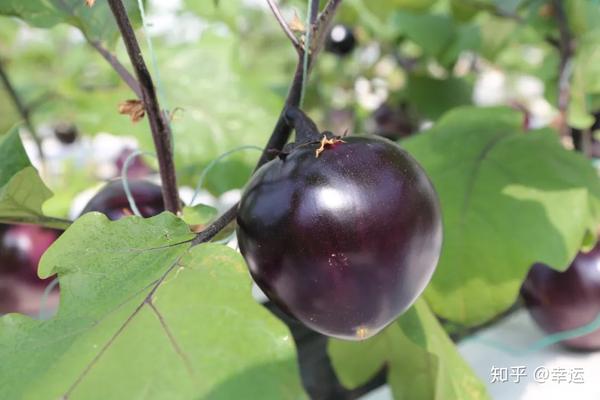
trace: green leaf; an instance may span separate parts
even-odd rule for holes
[[[473,24],[465,24],[456,26],[455,34],[452,39],[452,40],[442,54],[439,55],[438,61],[447,68],[451,68],[461,55],[467,50],[475,52],[481,47],[481,40],[480,27]]]
[[[88,213],[74,223],[42,257],[39,275],[44,278],[58,272],[61,291],[60,309],[53,319],[40,321],[16,314],[5,315],[0,321],[0,397],[8,399],[59,398],[67,393],[70,399],[176,399],[207,398],[224,399],[237,398],[290,399],[305,398],[300,382],[292,337],[285,326],[252,298],[250,277],[241,255],[224,246],[209,244],[189,248],[193,236],[184,222],[167,212],[146,220],[133,216],[112,223],[99,213]]]
[[[487,15],[479,21],[478,25],[480,29],[481,41],[480,51],[483,56],[491,60],[495,60],[497,54],[501,52],[508,44],[511,37],[518,28],[518,22],[511,20]]]
[[[466,362],[461,358],[456,348],[424,301],[420,299],[413,307],[378,335],[363,342],[353,342],[330,339],[328,350],[335,370],[343,385],[349,388],[355,388],[365,383],[386,364],[388,366],[387,377],[395,399],[442,400],[476,400],[489,398],[484,386],[477,378]]]
[[[13,128],[10,132],[0,137],[0,222],[15,222],[39,224],[51,227],[64,229],[69,225],[68,221],[53,218],[44,215],[42,211],[42,204],[52,196],[52,192],[48,189],[39,176],[36,170],[32,167],[23,147],[17,128]]]
[[[115,42],[118,37],[118,29],[107,1],[97,1],[92,7],[88,7],[84,0],[1,0],[0,5],[0,14],[18,17],[37,27],[48,28],[60,23],[67,23],[81,30],[88,39],[95,41],[105,41],[111,44]],[[123,0],[131,20],[139,23],[139,13],[136,0]]]
[[[185,206],[182,211],[182,219],[189,225],[203,225],[211,221],[215,217],[218,212],[216,208],[207,205],[201,204],[193,206]]]
[[[509,307],[516,299],[520,285],[527,271],[534,262],[542,262],[564,270],[579,249],[587,231],[594,233],[600,221],[600,181],[590,162],[576,153],[565,150],[559,143],[557,134],[549,130],[521,132],[522,114],[507,108],[480,108],[464,107],[449,112],[430,130],[404,142],[404,146],[423,166],[432,180],[440,198],[443,213],[444,241],[440,262],[425,295],[434,311],[445,318],[468,325],[482,323]]]
[[[568,112],[568,121],[571,126],[581,129],[587,129],[593,124],[594,120],[593,113],[597,111],[591,101],[590,96],[600,94],[600,30],[596,30],[582,36],[578,42],[578,47],[576,55],[573,61],[573,74],[571,88],[571,94]]]
[[[585,33],[598,27],[597,22],[600,18],[600,3],[594,0],[589,1],[571,0],[565,0],[564,3],[565,12],[567,16],[567,21],[572,32],[577,36],[585,34]]]
[[[27,167],[17,173],[9,180],[7,184],[0,187],[0,221],[11,222],[44,223],[45,219],[52,220],[43,215],[42,208],[43,203],[52,196],[52,192],[48,189],[40,178],[36,170],[32,167]],[[64,228],[64,225],[61,224],[55,227]]]
[[[43,0],[31,0],[27,1],[15,0],[2,0],[0,3],[0,14],[18,17],[27,21],[35,26],[46,28],[50,27],[62,21],[62,18],[53,5],[47,1]]]
[[[336,20],[345,24],[353,26],[363,26],[369,29],[381,39],[391,39],[388,23],[395,12],[400,10],[418,14],[426,13],[436,2],[436,0],[391,0],[375,2],[366,0],[346,0],[343,5],[339,9],[336,15]],[[295,4],[302,10],[306,8],[305,1],[296,1]],[[323,8],[325,1],[322,0],[321,5]]]
[[[22,144],[19,134],[18,128],[15,127],[7,133],[1,136],[0,137],[0,187],[5,186],[8,182],[16,173],[25,168],[31,166],[29,159]]]
[[[437,79],[422,75],[411,75],[408,80],[406,91],[407,99],[424,118],[435,120],[439,118],[445,112],[455,107],[463,105],[471,104],[472,92],[472,85],[464,79],[457,78]]]
[[[437,56],[449,45],[456,34],[456,28],[451,18],[447,15],[429,14],[416,14],[408,12],[396,11],[393,16],[393,23],[396,28],[398,34],[405,36],[421,47],[425,54],[431,56]]]

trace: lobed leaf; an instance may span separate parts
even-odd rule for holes
[[[88,213],[74,223],[42,257],[39,275],[45,277],[57,272],[61,290],[60,307],[57,316],[41,322],[18,314],[8,314],[0,320],[0,397],[14,399],[59,398],[63,396],[74,399],[139,398],[151,399],[234,398],[289,399],[305,398],[296,364],[293,341],[285,326],[252,298],[250,278],[241,256],[225,246],[210,244],[190,248],[191,233],[184,222],[167,213],[148,219],[130,217],[114,222],[97,213]]]
[[[9,222],[18,222],[42,224],[50,227],[63,228],[68,225],[68,221],[64,221],[45,216],[42,210],[43,203],[52,196],[52,192],[48,189],[36,171],[31,165],[23,146],[17,128],[13,128],[10,132],[0,137],[0,221]]]
[[[479,108],[465,107],[450,111],[430,130],[404,142],[404,146],[423,166],[432,180],[440,197],[444,227],[444,243],[438,267],[426,292],[426,297],[435,312],[445,318],[468,325],[482,323],[508,308],[517,297],[520,285],[533,262],[542,262],[564,270],[580,248],[586,233],[594,234],[600,222],[600,180],[590,162],[581,156],[562,147],[555,132],[548,130],[522,132],[522,114],[507,108]]]

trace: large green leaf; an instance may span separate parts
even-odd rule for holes
[[[100,213],[88,213],[75,222],[43,256],[38,274],[45,278],[57,272],[60,281],[61,299],[58,314],[50,320],[39,321],[17,314],[5,315],[0,322],[0,397],[8,399],[59,398],[65,394],[71,399],[191,399],[205,398],[226,399],[237,398],[292,399],[305,398],[299,379],[292,338],[285,326],[252,298],[250,278],[241,256],[225,246],[210,244],[190,248],[189,240],[193,237],[185,223],[167,212],[150,219],[131,217],[111,223]]]
[[[350,388],[354,388],[366,382],[372,377],[385,365],[387,366],[387,378],[396,400],[468,400],[488,399],[484,385],[479,381],[465,361],[460,356],[456,348],[424,301],[420,299],[415,305],[395,322],[375,337],[362,342],[352,342],[331,339],[329,343],[329,351],[335,370],[343,385]]]
[[[472,92],[472,84],[461,78],[436,79],[425,75],[420,75],[414,74],[409,76],[405,94],[409,103],[414,106],[418,113],[427,119],[436,120],[444,113],[455,107],[471,104]]]
[[[440,14],[417,14],[404,11],[396,11],[393,16],[393,23],[396,28],[398,34],[405,36],[418,45],[426,55],[433,56],[437,56],[449,46],[456,33],[456,27],[452,20],[449,16]]]
[[[107,1],[98,1],[91,7],[86,6],[86,2],[81,0],[0,0],[0,14],[18,17],[37,27],[48,28],[60,23],[66,23],[74,26],[81,30],[84,35],[91,40],[106,41],[113,44],[118,36],[118,30]],[[136,0],[124,0],[125,5],[132,20],[139,21],[139,13]]]
[[[0,222],[17,222],[41,224],[51,227],[62,228],[67,227],[69,222],[45,216],[42,211],[42,204],[52,196],[52,192],[48,189],[39,176],[36,170],[32,167],[23,147],[17,128],[13,128],[10,132],[0,137]]]
[[[509,108],[468,108],[456,109],[445,115],[431,130],[404,142],[406,148],[423,166],[433,181],[441,201],[444,227],[444,242],[440,261],[426,295],[435,312],[448,319],[466,324],[482,323],[510,306],[515,299],[524,276],[534,262],[542,262],[563,270],[580,248],[586,232],[594,233],[600,221],[600,181],[589,161],[575,153],[564,150],[559,143],[556,133],[550,130],[523,132],[520,127],[523,115]]]

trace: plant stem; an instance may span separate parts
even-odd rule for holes
[[[309,0],[307,16],[307,25],[305,38],[304,49],[302,60],[303,64],[302,76],[303,80],[301,87],[301,92],[299,106],[302,106],[304,100],[306,88],[308,80],[309,68],[309,61],[312,51],[312,41],[313,33],[316,33],[316,21],[318,16],[319,6],[319,0]]]
[[[298,59],[292,81],[286,99],[275,126],[262,154],[257,163],[255,171],[270,160],[272,156],[269,151],[272,150],[281,150],[287,142],[291,134],[292,127],[286,122],[285,113],[288,107],[299,107],[302,93],[302,89],[306,76],[304,76],[304,50],[298,53]],[[307,71],[309,71],[316,57],[318,50],[322,46],[325,39],[323,32],[327,32],[337,8],[341,4],[341,0],[330,0],[322,13],[317,15],[318,6],[316,7],[317,11],[313,12],[313,8],[311,8],[311,19],[316,26],[315,30],[317,33],[315,40],[319,40],[314,47],[313,53],[308,58],[308,66]],[[231,222],[235,219],[239,203],[237,203],[216,219],[216,220],[196,236],[191,245],[197,245],[209,241]],[[318,0],[314,2],[318,4]]]
[[[197,235],[192,242],[192,246],[200,244],[209,241],[213,238],[231,222],[235,219],[239,202],[235,204],[220,216],[212,223],[206,228]]]
[[[97,50],[100,55],[108,62],[122,79],[132,90],[139,99],[142,99],[142,92],[139,83],[136,79],[121,63],[114,54],[107,49],[98,41],[88,40],[88,42],[93,48]]]
[[[285,110],[290,106],[298,107],[299,106],[304,78],[303,77],[303,57],[302,53],[299,57],[292,82],[285,102],[275,126],[262,154],[255,168],[255,171],[264,164],[269,161],[272,156],[269,152],[269,150],[281,150],[288,140],[291,134],[292,127],[286,122],[285,116]]]
[[[553,0],[553,4],[560,35],[558,46],[560,58],[559,67],[559,72],[558,87],[559,91],[558,98],[558,108],[560,115],[560,119],[559,132],[562,138],[568,138],[570,133],[567,120],[567,114],[570,97],[570,89],[571,59],[573,54],[572,41],[572,35],[569,28],[566,14],[561,0]]]
[[[159,170],[162,183],[161,187],[166,210],[176,213],[180,211],[180,203],[177,186],[171,142],[171,131],[166,117],[160,108],[157,97],[155,87],[142,55],[139,45],[123,4],[121,0],[108,0],[112,12],[115,18],[127,49],[128,54],[135,71],[140,88],[141,96],[151,129],[159,165]]]
[[[23,102],[11,81],[1,61],[0,62],[0,77],[12,101],[17,109],[30,133],[38,151],[38,152],[42,166],[44,165],[45,157],[42,146],[41,140],[31,118],[30,110]]]

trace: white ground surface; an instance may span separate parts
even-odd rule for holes
[[[513,355],[486,344],[477,339],[464,340],[459,345],[460,352],[487,387],[493,400],[600,400],[600,352],[586,353],[575,353],[567,351],[558,346],[551,346],[537,352]],[[508,347],[516,349],[525,349],[545,336],[535,325],[526,311],[519,311],[496,325],[481,332],[478,336],[487,340],[501,343]],[[393,400],[389,387],[385,386],[364,396],[361,400]],[[508,373],[507,382],[492,382],[492,368],[500,375],[499,368],[506,368]],[[525,367],[526,376],[522,377],[519,383],[515,383],[518,367]],[[583,381],[582,383],[568,382],[569,378],[574,379],[574,374],[579,374],[575,381]],[[538,371],[537,382],[534,373]]]

